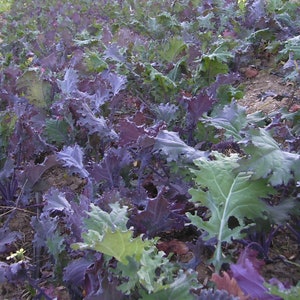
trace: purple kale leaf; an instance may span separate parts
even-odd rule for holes
[[[181,207],[174,202],[169,202],[166,198],[164,194],[164,187],[155,198],[148,199],[148,202],[145,209],[142,211],[136,211],[131,217],[129,222],[130,226],[134,226],[138,233],[146,233],[148,237],[153,237],[162,232],[166,232],[172,230],[182,230],[187,219],[185,218],[184,211],[183,207]]]
[[[69,168],[71,172],[77,173],[83,177],[84,178],[88,177],[89,175],[88,171],[85,168],[83,164],[83,152],[79,145],[75,144],[77,145],[64,147],[61,151],[57,153],[57,156],[59,160],[63,161],[64,166]]]
[[[188,121],[190,126],[195,126],[196,124],[203,115],[210,112],[215,105],[219,101],[218,97],[218,89],[222,86],[232,84],[236,82],[240,79],[239,75],[235,73],[231,73],[229,74],[219,74],[216,79],[215,82],[208,87],[201,90],[196,96],[192,97],[183,97],[181,101],[186,107],[187,111],[187,115]]]
[[[123,76],[118,75],[111,72],[105,71],[100,74],[96,75],[96,77],[92,80],[89,78],[82,79],[78,84],[78,90],[76,95],[82,98],[90,101],[90,105],[93,111],[98,111],[100,106],[101,106],[109,100],[114,96],[118,94],[121,90],[125,88],[126,78]]]
[[[43,139],[42,134],[42,130],[45,124],[46,115],[45,112],[29,104],[26,99],[21,99],[17,98],[15,104],[14,111],[18,118],[14,131],[10,139],[9,144],[9,149],[14,155],[17,159],[18,163],[32,159],[34,159],[42,153],[47,152],[54,150],[54,147],[50,145]]]
[[[89,168],[89,172],[95,182],[101,182],[105,186],[110,187],[108,188],[119,187],[121,178],[120,177],[122,169],[127,166],[132,162],[132,159],[128,152],[125,148],[119,149],[114,149],[112,148],[106,152],[104,157],[100,163],[95,163]]]
[[[3,253],[10,250],[10,245],[14,243],[16,240],[21,239],[23,235],[19,232],[11,231],[8,230],[3,227],[1,228],[0,229],[0,253]]]
[[[124,88],[127,81],[125,77],[123,76],[118,75],[114,73],[106,71],[108,72],[102,72],[102,77],[108,81],[110,85],[112,90],[112,94],[115,96],[116,95]]]
[[[145,128],[146,127],[142,125],[138,126],[135,122],[126,119],[119,121],[119,133],[120,131],[119,138],[119,142],[120,146],[122,146],[136,144],[140,136],[144,136],[147,132]]]
[[[199,119],[205,113],[209,112],[212,108],[216,100],[208,91],[207,89],[204,89],[200,91],[198,95],[191,97],[182,96],[182,97],[183,98],[178,100],[182,103],[185,108],[186,106],[187,113],[188,127],[194,128],[193,127],[195,126]]]
[[[79,113],[80,117],[78,121],[77,120],[77,124],[83,127],[87,128],[88,131],[90,135],[94,134],[95,133],[99,135],[101,137],[107,137],[113,140],[113,139],[117,139],[117,135],[115,131],[114,130],[109,128],[107,124],[105,119],[101,116],[96,116],[96,115],[87,104],[88,103],[83,102],[79,108],[77,109],[77,113]]]
[[[71,213],[69,213],[65,214],[64,219],[66,226],[70,231],[71,236],[68,238],[72,239],[76,239],[73,242],[77,241],[81,239],[82,230],[83,226],[83,220],[86,216],[86,212],[89,210],[89,206],[91,202],[90,197],[87,197],[83,195],[79,195],[79,204],[74,201],[69,201],[71,208]],[[70,242],[71,244],[71,239]]]
[[[50,218],[48,213],[43,213],[38,217],[33,217],[31,220],[31,225],[35,232],[34,236],[33,243],[36,248],[40,248],[48,246],[47,245],[47,240],[52,238],[55,234],[56,230],[58,226],[59,219],[58,216],[54,217],[55,218]]]
[[[0,283],[5,283],[7,282],[12,283],[22,282],[27,278],[28,262],[23,260],[18,262],[10,264],[4,263],[5,262],[0,262]]]
[[[154,109],[156,114],[157,119],[160,120],[164,121],[167,125],[168,124],[177,117],[176,114],[177,114],[178,106],[169,103],[163,104],[165,103],[161,103]]]
[[[90,102],[91,107],[97,111],[98,111],[100,106],[101,106],[109,100],[110,100],[111,96],[111,88],[110,88],[108,83],[102,78],[104,77],[100,75],[95,78],[94,81],[81,81],[79,85],[80,94],[84,99],[88,99]]]
[[[59,163],[55,155],[50,155],[45,158],[44,162],[40,164],[36,164],[32,161],[28,162],[28,163],[23,165],[24,169],[25,170],[19,170],[16,174],[18,182],[24,189],[25,192],[29,192],[33,189],[36,190],[41,179],[43,174],[48,170],[55,166],[59,165]],[[46,190],[49,187],[45,187]]]
[[[202,290],[200,294],[201,295],[197,297],[196,300],[233,300],[239,300],[240,298],[229,294],[227,291],[223,290],[216,290],[210,289],[208,290]]]
[[[12,178],[4,178],[6,179],[2,181],[1,179],[0,183],[0,194],[2,198],[1,198],[0,202],[1,204],[10,205],[13,203],[13,200],[17,191],[18,185],[17,181],[14,175],[13,174]],[[0,177],[1,178],[1,174]]]
[[[73,213],[72,207],[71,206],[64,193],[59,191],[59,190],[52,188],[44,195],[44,200],[45,198],[46,203],[44,207],[44,212],[48,212],[57,211],[64,212],[68,214]]]
[[[77,85],[79,80],[77,72],[72,68],[70,68],[66,70],[63,80],[57,80],[58,85],[61,90],[63,94],[68,95],[70,96],[74,94],[74,92],[77,92]]]
[[[236,280],[239,286],[243,292],[251,297],[251,299],[273,300],[277,300],[280,298],[273,296],[268,293],[268,288],[263,284],[265,283],[264,279],[260,273],[260,270],[264,262],[257,259],[256,256],[257,255],[256,251],[250,248],[246,248],[241,254],[236,264],[231,264],[230,268],[231,268],[233,278]]]
[[[76,259],[74,260],[70,263],[64,269],[64,274],[63,278],[65,282],[69,285],[72,292],[78,294],[80,296],[81,292],[79,287],[83,286],[86,274],[86,270],[94,263],[86,258],[82,257],[83,258]]]
[[[110,44],[112,45],[108,46],[104,53],[104,58],[113,60],[119,62],[124,62],[125,58],[124,57],[120,52],[120,50],[117,44]]]
[[[267,20],[266,18],[266,14],[265,1],[261,0],[251,0],[253,1],[248,1],[246,7],[245,25],[249,28],[257,27],[259,25],[263,26],[264,24],[266,28],[266,24]]]

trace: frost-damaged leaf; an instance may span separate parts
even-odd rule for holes
[[[71,95],[75,92],[77,92],[78,75],[76,71],[72,68],[68,68],[66,72],[63,80],[57,80],[58,85],[61,90],[63,94],[67,95]]]
[[[191,170],[192,173],[196,175],[195,182],[198,188],[193,188],[189,191],[192,196],[191,201],[205,206],[209,208],[211,215],[209,220],[205,221],[198,216],[187,213],[187,215],[194,225],[208,233],[205,239],[217,238],[217,246],[213,260],[219,268],[222,261],[222,255],[221,244],[224,242],[230,242],[243,236],[240,231],[251,225],[245,225],[244,218],[250,219],[260,217],[266,208],[264,202],[258,198],[265,197],[274,192],[272,188],[268,186],[267,180],[260,179],[258,180],[251,180],[252,172],[239,172],[235,171],[239,166],[238,162],[239,157],[235,154],[228,157],[213,151],[214,160],[201,159],[195,160],[195,164],[200,170]],[[231,216],[237,220],[239,225],[231,229],[228,223]]]
[[[281,150],[279,145],[265,129],[259,128],[261,129],[254,129],[249,131],[250,138],[240,143],[244,150],[249,156],[239,161],[240,165],[240,170],[245,171],[253,171],[253,179],[265,178],[269,177],[270,183],[274,186],[282,184],[287,184],[290,180],[294,178],[299,181],[300,177],[300,155],[293,153],[291,153]]]
[[[167,156],[167,161],[176,161],[180,158],[186,159],[187,161],[191,161],[197,158],[202,157],[206,157],[207,155],[205,152],[197,150],[189,146],[181,140],[177,132],[173,132],[165,130],[160,131],[155,139],[155,142],[153,150],[156,151],[161,152]]]
[[[64,166],[70,168],[71,172],[79,173],[80,175],[84,177],[84,178],[89,176],[88,172],[85,168],[83,164],[83,152],[79,145],[75,144],[72,148],[72,146],[64,147],[61,151],[57,153],[57,158],[60,160],[64,161]]]
[[[22,239],[23,235],[22,233],[13,231],[9,231],[9,230],[3,227],[1,228],[0,229],[0,253],[3,253],[9,250],[9,246],[13,243],[18,239]]]
[[[242,138],[241,133],[242,135],[242,129],[247,125],[246,110],[234,102],[229,105],[224,107],[216,116],[212,117],[208,117],[201,119],[204,123],[209,124],[219,129],[225,129],[225,137],[229,138],[233,137],[235,141],[240,141]]]

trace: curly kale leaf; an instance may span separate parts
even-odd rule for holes
[[[262,216],[262,212],[266,209],[265,203],[259,199],[265,197],[274,192],[272,188],[268,186],[267,180],[262,179],[256,180],[252,180],[252,172],[241,172],[237,171],[239,166],[238,161],[238,155],[225,156],[216,152],[214,153],[214,160],[201,159],[195,160],[195,164],[199,169],[191,170],[196,176],[195,180],[196,186],[189,191],[192,196],[191,201],[205,206],[209,208],[211,215],[208,221],[204,220],[198,216],[187,212],[187,215],[194,225],[207,232],[207,239],[213,238],[217,238],[217,246],[214,257],[214,261],[218,267],[222,260],[222,255],[221,244],[224,242],[230,242],[234,239],[238,239],[243,236],[241,231],[249,226],[245,224],[245,218],[252,219]],[[234,217],[237,221],[238,225],[232,229],[229,225],[229,217]]]

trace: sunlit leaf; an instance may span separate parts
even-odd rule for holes
[[[52,88],[51,84],[41,78],[40,77],[37,71],[35,69],[26,71],[18,80],[17,83],[17,87],[18,91],[27,97],[31,104],[35,105],[38,107],[45,108],[50,105],[51,101],[51,94]]]

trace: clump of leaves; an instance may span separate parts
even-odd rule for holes
[[[157,241],[156,239],[147,240],[142,238],[142,236],[133,237],[133,231],[126,226],[128,219],[126,206],[120,207],[120,203],[110,204],[111,211],[109,214],[92,204],[91,211],[86,213],[90,216],[84,221],[87,232],[82,234],[83,242],[76,243],[72,245],[72,249],[79,250],[89,249],[100,252],[111,258],[115,258],[118,262],[117,267],[111,272],[126,280],[118,288],[127,295],[137,288],[144,294],[143,299],[148,299],[147,295],[142,292],[144,288],[148,294],[153,294],[157,297],[169,297],[180,290],[180,294],[188,296],[188,299],[194,299],[189,296],[189,290],[193,285],[194,275],[181,274],[177,276],[175,267],[165,255],[164,251],[158,251],[155,245]],[[182,281],[179,288],[177,284]]]

